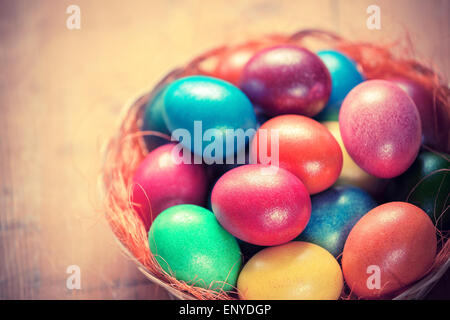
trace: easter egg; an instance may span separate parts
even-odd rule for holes
[[[256,130],[256,119],[252,104],[245,94],[232,84],[222,80],[205,76],[190,76],[174,81],[167,89],[164,101],[164,116],[165,122],[175,139],[181,140],[184,147],[207,160],[224,158],[242,150],[246,144],[246,139],[238,139],[233,149],[225,147],[227,140],[234,142],[236,130],[240,129],[245,132],[249,129]],[[210,143],[203,141],[211,141]]]
[[[333,185],[338,178],[342,167],[342,153],[338,143],[326,127],[314,120],[305,116],[295,115],[283,115],[271,119],[264,123],[258,130],[251,144],[251,152],[252,156],[257,158],[258,162],[266,164],[265,159],[269,156],[272,165],[278,162],[280,167],[288,170],[296,175],[306,186],[310,194],[314,194],[323,191]]]
[[[160,212],[172,206],[179,204],[192,204],[203,205],[206,199],[207,185],[207,180],[205,170],[202,165],[189,164],[185,164],[177,160],[175,152],[176,144],[170,143],[159,147],[149,153],[140,164],[134,173],[132,180],[132,199],[133,207],[139,214],[147,230],[152,222]]]
[[[450,126],[450,121],[449,116],[444,107],[437,102],[435,106],[433,93],[429,91],[419,83],[413,80],[399,77],[387,79],[396,84],[410,96],[414,102],[418,110],[421,119],[423,139],[425,144],[435,147],[441,150],[446,150],[449,138],[448,129]]]
[[[296,240],[302,240],[316,244],[324,248],[336,257],[341,254],[346,240],[349,233],[352,228],[361,217],[375,207],[376,203],[369,194],[358,188],[350,186],[337,186],[329,189],[312,197],[311,200],[312,206],[311,217],[306,228]]]
[[[390,202],[374,208],[358,221],[351,231],[344,246],[342,261],[342,266],[345,280],[352,292],[362,298],[377,298],[389,296],[424,276],[433,263],[436,252],[436,240],[435,229],[430,219],[423,210],[411,204],[402,202]]]
[[[346,185],[350,184],[361,188],[373,194],[377,193],[382,184],[378,178],[369,174],[359,167],[353,160],[350,156],[345,148],[340,132],[339,127],[339,123],[336,121],[328,121],[322,123],[331,133],[338,143],[341,148],[343,156],[343,164],[341,172],[336,182],[337,185]]]
[[[154,97],[149,100],[145,108],[141,130],[144,131],[154,131],[162,133],[170,136],[170,132],[165,124],[163,116],[164,102],[165,86],[158,91]],[[168,140],[154,135],[144,135],[144,139],[148,149],[151,150],[159,146],[168,142]]]
[[[239,276],[237,286],[240,298],[247,300],[335,300],[339,298],[343,287],[343,278],[340,266],[336,260],[329,252],[317,245],[306,242],[294,241],[283,245],[264,249],[251,258],[244,266]]]
[[[238,167],[227,172],[217,181],[213,189],[211,199],[213,211],[217,219],[224,228],[236,237],[246,242],[257,245],[264,246],[276,245],[288,242],[298,236],[305,227],[309,219],[311,210],[310,197],[303,183],[291,173],[283,169],[255,164]]]
[[[419,114],[413,101],[405,92],[393,83],[383,80],[371,80],[362,83],[353,89],[347,96],[342,105],[339,117],[340,131],[346,149],[352,158],[362,169],[375,176],[382,178],[392,178],[401,174],[407,170],[417,156],[421,142],[421,126]]]
[[[165,210],[154,221],[148,234],[150,250],[158,263],[165,272],[172,275],[177,279],[198,287],[228,291],[235,287],[241,264],[240,250],[236,239],[220,226],[211,211],[198,206],[186,204],[172,207]]]
[[[264,123],[270,119],[270,118],[265,112],[265,111],[258,106],[254,106],[255,113],[258,125],[258,128]]]
[[[448,203],[448,196],[450,193],[450,165],[449,156],[428,151],[421,151],[413,164],[404,174],[390,181],[385,192],[390,200],[402,201],[409,202],[419,207],[426,212],[435,224],[441,230],[450,230],[450,215],[446,210]]]
[[[356,63],[344,54],[334,50],[323,50],[316,53],[326,66],[331,76],[332,86],[330,97],[326,106],[316,117],[320,121],[337,121],[339,116],[339,111],[342,103],[347,94],[357,85],[365,80],[362,75],[358,70]]]
[[[253,56],[243,69],[240,81],[240,87],[254,103],[260,106],[271,116],[283,114],[299,114],[309,116],[313,116],[320,112],[328,101],[331,90],[331,80],[327,68],[317,55],[305,49],[292,45],[280,45],[263,49]]]
[[[242,71],[245,65],[262,46],[258,43],[247,43],[249,44],[240,45],[236,47],[230,49],[220,56],[215,69],[213,73],[213,76],[227,81],[232,83],[237,86],[239,82]]]

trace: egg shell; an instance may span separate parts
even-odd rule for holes
[[[329,189],[312,197],[311,200],[312,206],[311,217],[306,228],[296,240],[300,240],[310,242],[318,245],[326,249],[335,257],[339,256],[342,252],[346,239],[352,228],[356,224],[359,219],[372,209],[376,207],[376,203],[368,193],[358,188],[350,186],[338,186]]]
[[[218,180],[213,189],[211,199],[213,211],[217,219],[224,228],[236,237],[246,242],[257,245],[264,246],[276,245],[288,242],[298,236],[305,227],[309,219],[311,210],[310,197],[303,183],[291,173],[281,168],[271,168],[261,165],[253,164],[238,167],[227,172]]]
[[[360,84],[349,93],[343,102],[339,117],[340,131],[346,149],[352,158],[359,166],[372,175],[382,178],[393,178],[405,172],[413,162],[417,155],[421,144],[421,126],[419,114],[413,101],[405,92],[393,83],[383,80],[370,80]]]
[[[426,212],[436,226],[441,230],[450,230],[450,214],[446,210],[448,203],[448,196],[450,193],[450,163],[448,155],[423,150],[419,154],[412,166],[402,175],[394,179],[390,180],[385,192],[389,201],[403,201],[411,203],[419,207]]]
[[[359,71],[355,62],[344,54],[335,50],[322,50],[317,52],[318,57],[321,59],[326,66],[331,76],[332,87],[330,97],[327,104],[321,112],[316,117],[317,120],[322,121],[337,121],[339,116],[339,111],[342,103],[347,94],[358,84],[364,81],[364,77]]]
[[[402,202],[391,202],[379,206],[373,209],[357,222],[351,231],[345,244],[342,260],[342,267],[346,283],[353,292],[361,298],[380,298],[388,297],[403,288],[424,276],[433,263],[436,252],[436,238],[435,229],[430,219],[423,210],[411,204]],[[379,275],[379,289],[376,285],[375,278]],[[379,273],[374,268],[379,268]]]
[[[306,242],[294,241],[283,245],[264,249],[251,258],[244,266],[239,276],[237,285],[239,293],[241,299],[252,300],[335,300],[339,298],[343,287],[343,278],[341,269],[337,261],[329,252],[317,245]]]
[[[310,118],[298,115],[283,115],[271,119],[264,123],[258,130],[251,144],[251,154],[261,162],[261,157],[260,153],[264,154],[264,146],[260,149],[259,144],[264,142],[259,141],[261,133],[265,131],[267,136],[267,146],[268,154],[272,155],[271,144],[272,130],[278,134],[278,150],[279,166],[295,174],[306,186],[310,194],[314,194],[325,190],[334,184],[341,172],[343,160],[341,149],[337,141],[325,126]]]
[[[145,108],[141,129],[143,131],[154,131],[162,133],[170,136],[170,132],[167,127],[164,120],[163,116],[164,102],[164,97],[166,86],[164,86],[158,91],[154,97],[149,100]],[[144,135],[144,140],[147,146],[148,150],[152,150],[158,147],[169,142],[168,140],[157,136],[151,135]]]
[[[263,49],[253,56],[243,69],[240,81],[240,87],[254,103],[260,106],[271,116],[283,114],[297,114],[313,116],[320,112],[327,102],[331,91],[331,79],[327,68],[317,55],[304,48],[292,45],[279,45]]]
[[[414,102],[420,115],[422,128],[423,138],[424,143],[439,150],[450,152],[449,135],[450,120],[449,115],[445,108],[437,100],[435,106],[433,94],[419,83],[410,79],[398,77],[387,79],[396,84],[410,96]]]
[[[359,167],[353,160],[350,156],[345,148],[340,132],[339,125],[339,121],[328,121],[322,123],[330,132],[336,140],[341,148],[343,156],[343,164],[341,172],[335,184],[338,185],[353,185],[363,189],[372,194],[377,194],[383,186],[383,182],[378,178],[368,173]]]
[[[132,179],[132,195],[131,200],[133,204],[133,208],[138,212],[147,230],[152,222],[160,212],[172,206],[179,204],[192,204],[203,205],[206,201],[207,183],[207,179],[204,167],[201,165],[178,163],[175,157],[174,149],[176,145],[173,142],[159,147],[152,151],[145,157],[136,170]]]
[[[152,225],[148,234],[150,250],[155,256],[156,260],[165,272],[172,275],[177,279],[198,287],[207,288],[214,290],[222,289],[226,291],[233,289],[236,285],[237,278],[241,267],[241,256],[239,247],[236,239],[220,226],[211,211],[195,205],[177,205],[164,211],[157,217]]]
[[[225,80],[238,86],[241,74],[243,69],[246,64],[263,46],[259,43],[247,43],[249,44],[240,45],[230,49],[220,56],[215,69],[212,75],[215,77]]]
[[[245,131],[249,129],[256,130],[256,119],[253,107],[250,101],[240,89],[228,82],[215,78],[204,76],[189,76],[175,81],[169,86],[165,95],[164,104],[164,117],[166,125],[172,133],[177,129],[184,129],[188,131],[191,139],[186,140],[182,139],[181,143],[187,148],[198,155],[203,156],[203,151],[211,142],[202,142],[203,134],[210,129],[215,129],[221,132],[221,136],[223,143],[223,154],[225,158],[245,148],[246,142],[239,139],[234,150],[227,150],[225,147],[227,137],[234,137],[234,132],[226,133],[225,130],[230,129],[234,130],[241,129]],[[194,131],[194,121],[200,121],[201,127],[200,135],[196,135]]]

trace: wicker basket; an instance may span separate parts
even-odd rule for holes
[[[148,246],[147,233],[136,212],[132,210],[129,201],[131,176],[134,170],[148,151],[143,140],[142,135],[151,134],[170,139],[163,134],[154,132],[140,132],[140,122],[147,102],[154,97],[161,87],[180,77],[196,74],[209,74],[208,63],[230,48],[224,46],[209,51],[194,59],[184,67],[172,71],[165,77],[152,89],[146,90],[136,98],[125,105],[120,121],[117,134],[108,141],[104,148],[104,165],[99,182],[103,192],[106,217],[116,237],[118,243],[127,256],[136,263],[138,269],[152,282],[164,288],[173,297],[177,299],[236,299],[237,295],[233,293],[217,292],[191,286],[170,276],[162,271],[151,254]],[[393,299],[419,299],[424,297],[445,273],[450,265],[450,244],[445,234],[440,234],[439,242],[440,250],[432,267],[424,277],[401,292]],[[304,30],[289,36],[272,35],[251,42],[295,43],[310,48],[314,48],[314,43],[306,44],[310,39],[317,43],[324,43],[330,48],[336,48],[352,56],[354,60],[361,64],[361,55],[352,55],[350,50],[355,43],[349,42],[334,34],[319,30]],[[444,101],[443,105],[448,108],[449,89],[439,84],[439,77],[430,69],[413,59],[402,61],[411,65],[411,69],[406,75],[403,71],[403,76],[419,78],[432,76],[436,78],[435,86],[439,88],[436,92],[436,98]],[[366,43],[363,47],[369,50],[374,50],[381,54],[391,53],[396,47],[381,47]],[[362,64],[362,68],[368,79],[377,77],[377,69],[370,65]],[[347,292],[343,293],[342,298],[354,298]],[[395,68],[397,61],[392,61],[394,74],[399,72]],[[448,130],[448,128],[439,128],[439,130]]]

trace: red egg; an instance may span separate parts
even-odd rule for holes
[[[306,49],[291,45],[280,45],[264,49],[257,53],[244,67],[240,81],[240,86],[254,104],[258,104],[268,115],[293,114],[299,114],[309,116],[314,116],[322,110],[328,101],[331,91],[331,78],[327,68],[318,56]]]
[[[172,206],[180,204],[189,204],[204,205],[207,191],[207,179],[204,167],[200,165],[177,163],[177,156],[174,152],[175,144],[166,144],[155,149],[146,156],[135,172],[132,181],[132,197],[133,207],[139,214],[147,230],[148,230],[152,222],[160,212]]]
[[[220,57],[212,76],[231,82],[237,86],[243,69],[246,63],[254,56],[257,51],[261,49],[261,44],[257,43],[250,43],[238,46],[226,52]]]
[[[211,199],[213,211],[218,221],[225,229],[236,237],[246,242],[257,245],[266,246],[279,245],[294,239],[302,232],[309,220],[311,212],[311,203],[309,195],[303,183],[291,173],[283,169],[255,164],[238,167],[227,172],[218,180],[213,189]]]
[[[420,84],[410,79],[397,77],[389,79],[389,80],[397,85],[407,93],[413,100],[418,110],[421,120],[424,143],[440,150],[446,151],[448,143],[448,129],[450,126],[449,116],[446,111],[438,102],[434,103],[433,94]]]
[[[345,244],[342,260],[343,273],[347,284],[353,292],[362,298],[378,298],[393,294],[424,276],[433,263],[436,252],[436,240],[435,229],[431,220],[423,210],[411,204],[403,202],[391,202],[379,206],[373,209],[360,219],[350,232]]]
[[[264,123],[257,131],[251,145],[251,152],[254,157],[256,154],[259,163],[267,164],[264,159],[265,154],[264,137],[267,136],[267,154],[276,159],[276,150],[272,150],[272,144],[278,151],[279,167],[286,169],[294,174],[304,183],[310,194],[314,194],[323,191],[331,186],[338,178],[342,168],[343,158],[340,146],[328,129],[318,122],[308,117],[297,115],[283,115],[271,119]],[[277,133],[278,137],[278,143],[272,141],[272,136],[277,137],[272,133]],[[274,166],[274,160],[270,163]]]
[[[345,147],[352,158],[362,169],[375,176],[382,178],[391,178],[399,175],[406,171],[417,156],[421,143],[421,126],[419,113],[412,99],[401,89],[393,83],[383,80],[371,80],[362,83],[352,90],[345,99],[340,110],[339,119],[340,130]]]

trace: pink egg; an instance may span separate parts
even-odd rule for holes
[[[419,113],[412,99],[401,89],[393,83],[383,80],[371,80],[362,83],[353,89],[347,96],[343,102],[339,116],[340,130],[345,147],[352,158],[362,169],[375,176],[382,178],[390,178],[400,175],[410,167],[417,155],[420,147],[422,133]]]
[[[176,156],[173,152],[175,145],[171,143],[158,147],[147,155],[134,173],[132,191],[132,200],[134,209],[138,212],[148,231],[152,222],[160,212],[172,206],[180,204],[189,204],[204,205],[207,191],[207,179],[204,167],[200,165],[177,163]]]
[[[302,232],[309,220],[311,211],[311,201],[307,190],[301,180],[288,171],[280,168],[272,168],[262,165],[257,164],[240,166],[227,172],[218,180],[213,189],[211,199],[213,211],[217,219],[225,229],[236,237],[248,243],[264,246],[277,245],[282,244],[294,239]]]

